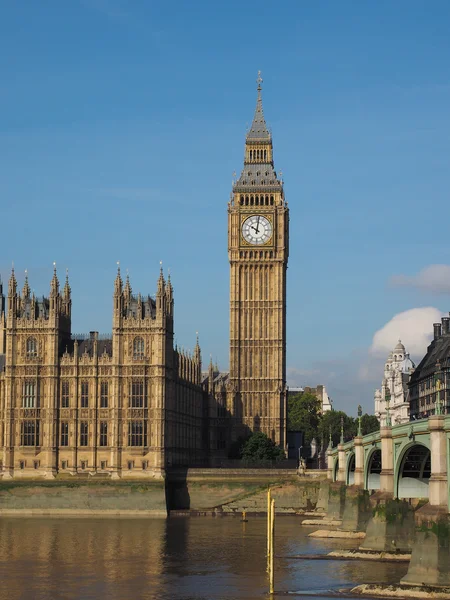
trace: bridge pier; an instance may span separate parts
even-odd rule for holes
[[[411,559],[408,571],[400,583],[411,585],[450,586],[450,520],[448,500],[447,443],[447,434],[445,430],[445,418],[442,414],[429,417],[428,424],[430,434],[431,474],[429,482],[429,503],[418,510],[415,515],[416,539],[413,546]]]
[[[344,445],[340,442],[338,445],[338,470],[337,481],[339,482],[346,483],[346,461]]]
[[[364,458],[363,439],[360,435],[354,438],[355,465],[354,485],[364,488]]]
[[[373,550],[385,552],[410,552],[414,541],[415,525],[413,508],[407,501],[394,499],[394,463],[392,430],[391,426],[380,427],[381,451],[380,489],[370,497],[372,515],[368,521],[365,540],[361,546],[361,550]]]

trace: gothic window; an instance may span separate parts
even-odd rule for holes
[[[254,159],[253,158],[253,152],[254,151],[250,150],[250,160]]]
[[[102,380],[101,384],[100,403],[100,407],[103,408],[108,408],[108,382]]]
[[[270,205],[274,205],[274,198],[272,195],[270,198]]]
[[[147,446],[147,434],[144,421],[133,421],[129,423],[128,440],[128,446]]]
[[[81,383],[81,408],[87,408],[89,404],[89,382],[85,381]]]
[[[80,446],[88,446],[88,423],[86,422],[81,422],[80,427]]]
[[[69,426],[68,422],[61,422],[60,431],[60,446],[68,447],[69,443]]]
[[[69,408],[69,381],[65,380],[63,380],[61,386],[61,408]]]
[[[268,158],[267,157],[267,150],[264,150],[264,159]]]
[[[100,446],[107,446],[108,444],[107,433],[108,435],[108,426],[107,422],[101,422],[100,425]]]
[[[26,346],[26,353],[28,358],[38,357],[37,356],[37,342],[35,338],[31,337],[27,339]]]
[[[39,446],[39,421],[23,421],[21,424],[21,446]]]
[[[37,408],[36,385],[36,381],[25,381],[23,386],[23,390],[22,407],[25,408]]]
[[[133,356],[135,359],[139,359],[144,358],[145,350],[145,345],[144,341],[142,337],[136,337],[133,342]]]
[[[146,386],[144,380],[133,380],[130,385],[130,408],[143,408],[147,406],[146,390]]]

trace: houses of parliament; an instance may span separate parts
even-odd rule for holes
[[[52,478],[61,473],[74,476],[101,474],[113,478],[161,478],[171,466],[217,466],[233,445],[253,431],[263,431],[284,449],[286,445],[286,279],[289,233],[289,215],[281,181],[274,170],[272,137],[262,112],[261,79],[258,75],[256,108],[252,124],[246,135],[244,165],[240,176],[234,183],[228,207],[228,252],[230,264],[230,372],[222,373],[210,363],[204,372],[198,338],[192,354],[174,347],[174,294],[170,277],[166,279],[160,270],[155,297],[133,292],[128,275],[123,282],[119,266],[113,286],[112,335],[105,337],[94,332],[80,337],[71,332],[72,300],[68,274],[61,285],[55,266],[48,296],[36,297],[31,291],[27,275],[20,291],[13,268],[7,287],[0,282],[0,471],[4,479],[26,477]]]

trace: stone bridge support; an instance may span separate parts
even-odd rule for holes
[[[415,513],[416,536],[408,572],[402,580],[403,584],[416,585],[450,586],[450,520],[448,500],[447,442],[447,434],[445,430],[445,418],[442,414],[429,417],[428,424],[430,434],[431,474],[429,482],[429,502]]]
[[[372,515],[367,524],[366,537],[360,549],[386,552],[410,552],[414,539],[414,513],[407,501],[394,499],[394,462],[392,428],[388,426],[380,427],[381,451],[380,489],[370,497],[370,502]]]
[[[338,472],[337,481],[344,483],[346,483],[346,461],[344,445],[341,442],[338,446]]]
[[[354,437],[355,459],[355,469],[354,484],[362,488],[364,487],[364,457],[363,440],[361,436]]]
[[[380,477],[380,491],[389,494],[394,494],[394,471],[393,448],[392,429],[390,426],[380,427],[381,447],[381,463],[382,467]]]

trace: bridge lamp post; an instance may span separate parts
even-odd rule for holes
[[[362,436],[361,420],[362,416],[362,409],[361,405],[358,405],[357,413],[358,415],[358,427],[357,436],[360,437]]]

